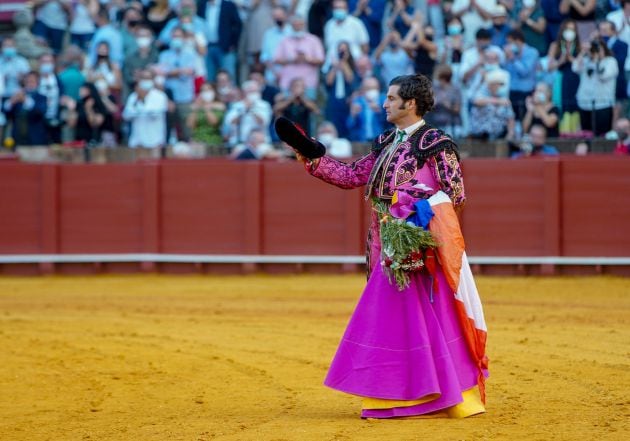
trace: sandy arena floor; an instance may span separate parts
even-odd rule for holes
[[[464,420],[362,420],[358,417],[360,400],[325,388],[321,383],[364,282],[363,276],[268,276],[222,277],[137,275],[131,276],[0,278],[0,440],[308,440],[627,440],[630,432],[630,278],[477,278],[490,330],[489,345],[491,376],[488,382],[488,414]]]

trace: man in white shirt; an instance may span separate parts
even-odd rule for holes
[[[334,0],[332,5],[333,9],[332,14],[332,18],[327,21],[324,27],[324,43],[327,54],[333,53],[337,50],[339,42],[346,41],[349,45],[352,56],[356,59],[364,52],[367,52],[369,44],[369,35],[365,26],[361,20],[353,16],[348,14],[348,4],[346,0]]]
[[[154,87],[153,78],[153,74],[148,70],[144,70],[139,73],[139,79],[136,85],[135,90],[129,97],[127,101],[122,115],[125,120],[130,122],[130,134],[128,142],[128,146],[134,148],[138,147],[149,148],[156,148],[165,146],[167,137],[166,130],[166,117],[168,102],[167,95]]]
[[[482,28],[487,28],[491,26],[491,21],[492,13],[495,9],[497,5],[497,0],[454,0],[451,11],[453,15],[459,18],[462,22],[464,29],[464,45],[467,47],[474,44],[475,36],[478,30]]]
[[[260,129],[265,135],[265,139],[268,143],[270,139],[269,132],[269,126],[272,116],[272,109],[269,103],[262,99],[259,85],[257,81],[248,80],[243,83],[242,88],[244,99],[233,103],[229,108],[224,119],[224,132],[228,139],[228,143],[233,146],[247,141],[250,132],[254,129]]]

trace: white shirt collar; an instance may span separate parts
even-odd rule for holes
[[[419,128],[425,124],[425,120],[421,118],[420,120],[413,124],[403,129],[402,129],[405,133],[405,138],[412,134],[414,132]]]

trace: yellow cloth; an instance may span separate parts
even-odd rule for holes
[[[479,391],[477,386],[462,392],[463,401],[457,405],[449,407],[438,412],[425,415],[419,415],[416,417],[427,418],[464,418],[485,412],[485,407],[481,401]],[[387,409],[397,407],[408,407],[429,402],[439,398],[440,394],[433,394],[418,400],[411,400],[407,401],[401,400],[387,400],[367,397],[363,397],[363,409]]]

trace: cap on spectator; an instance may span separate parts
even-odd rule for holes
[[[508,15],[505,6],[499,4],[497,5],[496,5],[492,12],[492,17],[505,17]]]
[[[498,83],[502,84],[506,84],[507,82],[507,75],[505,71],[497,70],[486,72],[485,79],[486,84]]]

